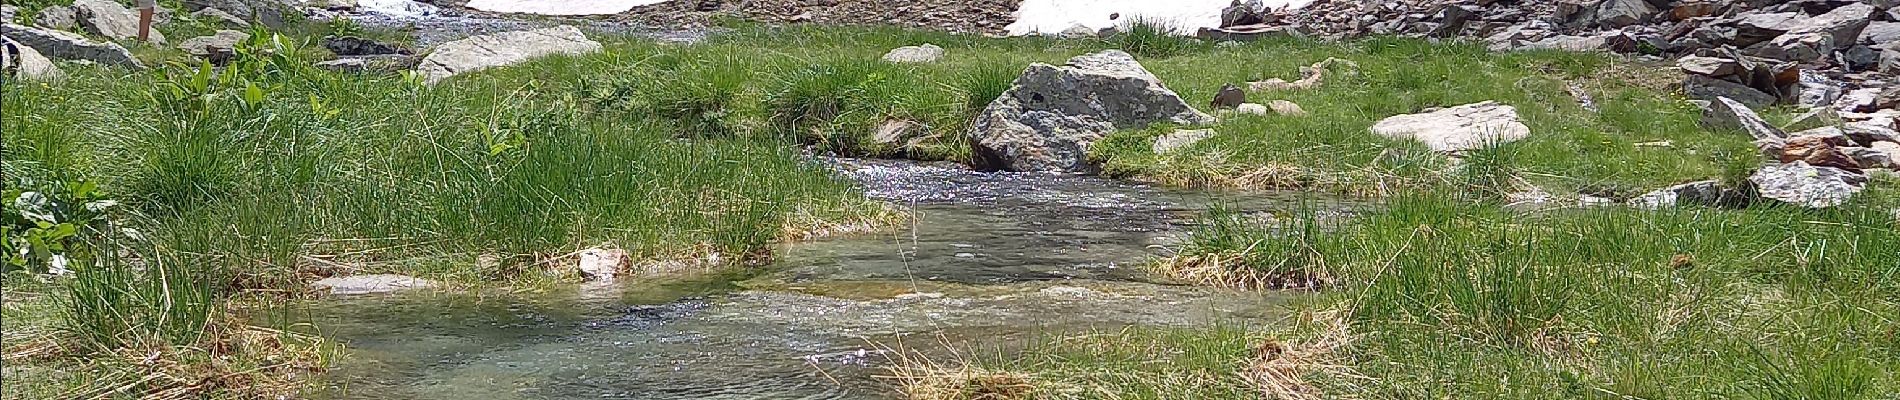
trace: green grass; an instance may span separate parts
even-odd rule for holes
[[[550,58],[456,77],[432,87],[401,76],[326,73],[309,67],[322,26],[299,27],[287,42],[259,34],[235,66],[216,76],[186,64],[146,72],[64,64],[71,78],[56,84],[10,81],[0,92],[0,131],[8,132],[3,166],[9,188],[44,190],[91,181],[128,210],[117,222],[136,229],[154,254],[147,266],[190,266],[214,299],[297,291],[319,275],[402,272],[463,284],[533,282],[552,256],[607,243],[649,260],[723,254],[740,260],[824,227],[877,224],[889,213],[811,161],[800,147],[833,154],[967,161],[969,122],[1031,62],[1055,63],[1101,49],[1126,48],[1191,104],[1200,104],[1225,84],[1298,76],[1300,67],[1337,56],[1362,66],[1355,74],[1333,73],[1317,90],[1249,93],[1252,101],[1293,100],[1311,116],[1229,117],[1207,141],[1164,156],[1148,150],[1165,125],[1117,133],[1095,146],[1092,156],[1111,175],[1188,186],[1308,189],[1383,196],[1381,208],[1344,219],[1286,215],[1277,223],[1213,214],[1172,265],[1205,267],[1202,282],[1322,289],[1296,306],[1313,313],[1337,310],[1341,324],[1298,324],[1278,334],[1296,352],[1344,368],[1307,371],[1296,361],[1273,368],[1310,372],[1301,392],[1374,398],[1878,398],[1896,390],[1899,240],[1889,211],[1900,199],[1887,181],[1840,211],[1769,208],[1648,212],[1619,209],[1517,213],[1493,200],[1528,183],[1550,191],[1624,198],[1673,183],[1740,176],[1756,159],[1744,134],[1699,129],[1694,108],[1654,83],[1659,76],[1605,55],[1554,52],[1488,53],[1479,45],[1389,39],[1328,44],[1286,37],[1223,47],[1168,37],[1140,25],[1103,39],[992,38],[880,28],[748,27],[690,46],[606,36],[604,53]],[[1122,332],[1084,341],[1060,341],[1010,360],[971,360],[978,369],[1026,379],[1042,398],[1099,398],[1103,392],[1138,398],[1256,398],[1261,334],[1224,328]],[[1416,143],[1382,139],[1366,129],[1387,116],[1489,100],[1515,106],[1533,131],[1530,139],[1469,153],[1460,166]],[[138,285],[165,280],[105,268],[53,286],[85,299],[133,292],[116,303],[47,308],[54,294],[6,304],[9,317],[57,321],[69,310],[169,313]],[[65,318],[71,331],[120,350],[159,338],[173,346],[209,341],[163,325],[118,341],[124,320]],[[130,370],[96,355],[7,365],[40,383],[7,394],[53,393],[73,377],[45,372],[44,366]],[[890,64],[878,60],[890,48],[929,42],[948,50],[938,64]],[[870,131],[890,119],[926,126],[918,145],[878,143]],[[1573,82],[1592,92],[1604,112],[1585,111],[1564,89]],[[1315,326],[1344,326],[1356,340],[1313,340]],[[154,66],[183,56],[172,49],[140,48]],[[190,352],[171,358],[202,364],[216,358]],[[1311,343],[1330,343],[1326,352],[1299,350]],[[483,255],[500,255],[501,264],[476,263]],[[212,309],[209,326],[229,316]]]
[[[1900,252],[1891,186],[1880,186],[1850,206],[1821,211],[1769,206],[1740,210],[1694,209],[1654,212],[1613,208],[1525,214],[1474,197],[1424,193],[1391,198],[1380,210],[1347,219],[1303,218],[1279,223],[1252,222],[1229,213],[1210,217],[1229,222],[1204,224],[1184,250],[1187,260],[1227,257],[1232,274],[1286,275],[1289,271],[1335,278],[1337,284],[1299,307],[1311,310],[1345,310],[1352,331],[1363,336],[1343,351],[1357,375],[1314,373],[1324,394],[1372,398],[1640,398],[1882,399],[1900,389],[1900,335]]]

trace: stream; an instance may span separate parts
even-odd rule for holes
[[[1213,324],[1264,324],[1283,313],[1281,295],[1155,283],[1142,266],[1177,240],[1200,212],[1215,201],[1255,213],[1314,206],[1348,208],[1311,194],[1265,193],[1225,195],[1164,189],[1098,178],[1032,173],[979,173],[952,166],[893,161],[833,160],[839,174],[859,182],[869,196],[912,207],[917,222],[892,232],[782,245],[775,262],[759,275],[745,280],[626,285],[537,294],[420,293],[327,300],[313,320],[349,351],[328,379],[333,399],[894,399],[891,387],[875,378],[891,362],[883,349],[902,348],[923,352],[986,349],[996,355],[1055,335],[1142,326],[1198,327]]]

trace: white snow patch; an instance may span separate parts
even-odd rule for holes
[[[470,0],[465,7],[484,11],[504,13],[518,13],[548,15],[595,15],[616,14],[628,11],[635,7],[666,2],[672,0]]]
[[[1231,4],[1233,0],[1179,0],[1167,1],[1145,0],[1024,0],[1018,9],[1016,21],[1006,28],[1012,35],[1055,34],[1079,25],[1098,30],[1137,19],[1158,22],[1174,27],[1178,34],[1191,34],[1203,27],[1215,27],[1219,25],[1222,10]],[[1266,5],[1274,9],[1305,6],[1313,0],[1263,0]],[[1110,20],[1111,14],[1120,14],[1120,19]]]
[[[357,0],[357,9],[362,12],[383,14],[391,17],[404,18],[418,18],[435,14],[440,11],[438,7],[410,0]]]

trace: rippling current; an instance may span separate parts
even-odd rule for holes
[[[324,397],[340,399],[885,399],[896,395],[875,377],[890,362],[883,349],[897,347],[930,353],[948,349],[994,355],[1054,335],[1137,325],[1191,327],[1219,323],[1269,321],[1280,309],[1278,298],[1267,295],[1155,283],[1140,267],[1178,240],[1197,213],[1215,201],[1254,211],[1333,205],[1323,199],[1291,194],[1212,194],[1163,189],[1096,178],[1034,173],[981,173],[954,166],[891,161],[830,160],[839,174],[859,182],[869,196],[913,208],[918,222],[893,232],[785,245],[777,261],[761,276],[739,282],[716,281],[577,288],[556,293],[517,295],[423,293],[326,301],[316,307],[315,323],[349,346],[348,354],[328,379],[332,387]]]

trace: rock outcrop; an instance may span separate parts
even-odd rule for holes
[[[969,132],[979,168],[1024,171],[1092,172],[1097,169],[1086,160],[1088,148],[1096,141],[1116,130],[1137,128],[1154,123],[1197,125],[1213,123],[1214,118],[1191,107],[1130,55],[1117,49],[1072,58],[1064,66],[1034,63],[1014,82],[1013,86],[980,113]]]
[[[570,25],[532,30],[507,32],[475,36],[441,44],[420,62],[417,69],[426,82],[433,84],[455,75],[491,68],[516,64],[543,57],[564,54],[576,55],[596,52],[602,49],[601,44],[588,38],[577,28]]]
[[[1833,167],[1812,166],[1800,161],[1792,163],[1766,166],[1757,171],[1748,178],[1760,197],[1810,208],[1824,208],[1838,206],[1847,202],[1854,195],[1862,190],[1862,186],[1867,180],[1865,176]]]
[[[4,37],[31,48],[46,57],[68,60],[82,60],[134,69],[143,69],[144,65],[140,62],[126,49],[118,44],[93,41],[75,33],[10,24],[4,24]]]

